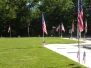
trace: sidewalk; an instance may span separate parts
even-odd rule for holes
[[[50,45],[45,45],[45,47],[54,51],[69,58],[79,63],[78,60],[77,56],[78,48],[78,44],[48,44]],[[88,49],[81,47],[80,50],[80,64],[81,64],[89,68],[91,68],[91,50],[89,49]],[[86,63],[84,65],[83,60],[83,54],[84,50],[86,53]],[[87,40],[86,39],[85,43],[81,43],[82,45],[85,44],[90,44],[91,41]],[[72,40],[76,40],[78,39],[74,39]],[[65,37],[65,39],[66,39],[66,38]]]

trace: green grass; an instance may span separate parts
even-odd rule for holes
[[[61,55],[46,48],[42,46],[42,38],[40,37],[30,37],[28,38],[0,38],[0,68],[87,68],[85,67],[80,65],[80,67],[78,67],[78,63],[75,62],[69,59],[68,58]],[[69,44],[67,43],[75,43],[78,41],[75,41],[63,39],[57,38],[55,37],[51,38],[53,37],[49,37],[47,38],[46,36],[45,40],[47,44],[53,43],[52,44],[58,43],[61,44],[65,43]]]

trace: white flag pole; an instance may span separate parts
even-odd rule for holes
[[[81,39],[81,32],[79,32],[79,26],[77,22],[77,28],[78,26],[77,31],[77,35],[78,41],[78,45],[79,57],[79,66],[80,64],[80,42],[79,35]],[[79,11],[79,0],[78,1],[78,13]]]
[[[61,27],[59,23],[60,28],[59,29],[59,36],[60,38],[60,33]]]
[[[43,46],[45,42],[44,39],[44,22],[45,24],[43,13],[42,14],[42,23],[43,27],[42,25],[43,33],[43,39],[42,44]]]
[[[61,24],[61,39],[62,37],[62,22]]]
[[[28,37],[29,35],[29,24],[28,26]]]
[[[44,31],[43,33],[43,43],[44,41]]]
[[[86,23],[87,25],[87,18],[85,22],[85,27],[84,36],[84,40],[86,40],[86,35],[87,27]]]
[[[11,26],[10,28],[10,38],[11,36]]]

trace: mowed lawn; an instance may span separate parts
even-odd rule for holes
[[[79,64],[69,59],[68,58],[61,55],[46,48],[42,46],[42,37],[30,37],[26,38],[0,38],[0,68],[86,68],[86,67],[80,65],[80,67],[78,67],[79,65]],[[46,37],[45,40],[47,44],[53,44],[57,43],[59,44],[68,43],[66,44],[71,43],[75,43],[78,41],[75,41],[63,39],[56,37]]]

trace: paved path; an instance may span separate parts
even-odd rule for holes
[[[77,54],[78,50],[78,46],[77,45],[79,44],[47,44],[49,45],[45,45],[45,47],[54,51],[69,58],[77,62],[78,62]],[[81,64],[87,67],[87,68],[91,68],[91,50],[89,49],[88,49],[81,47],[80,50],[80,64]],[[86,63],[83,63],[83,59],[82,61],[83,57],[83,53],[85,50],[86,54]],[[85,42],[87,43],[80,43],[83,44],[91,44],[91,41],[86,40]],[[75,40],[74,38],[73,40]]]

